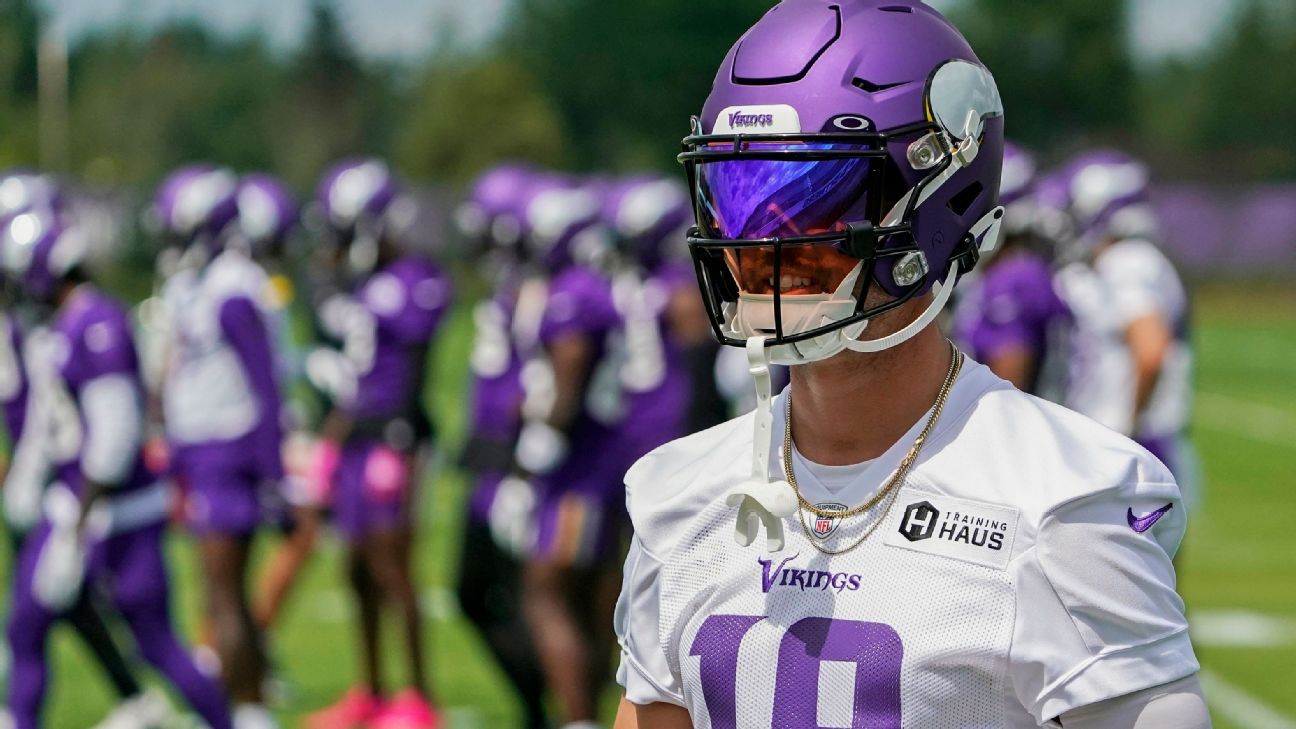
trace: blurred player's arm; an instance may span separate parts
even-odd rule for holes
[[[139,456],[144,434],[143,408],[138,387],[130,375],[118,373],[100,376],[82,385],[80,397],[85,425],[85,444],[80,466],[86,481],[80,517],[82,525],[96,500],[126,481]]]
[[[687,711],[681,707],[669,704],[659,703],[644,705],[636,705],[623,698],[618,708],[614,729],[686,729],[693,729],[693,725]]]
[[[1162,316],[1156,313],[1149,313],[1133,320],[1125,329],[1125,339],[1131,354],[1135,378],[1135,399],[1134,422],[1138,422],[1150,399],[1160,375],[1166,358],[1173,344],[1173,334],[1170,326]]]
[[[552,374],[552,401],[545,412],[532,414],[526,421],[519,436],[516,452],[516,461],[519,468],[528,474],[545,474],[554,470],[565,460],[567,453],[567,432],[580,413],[587,379],[594,352],[592,342],[583,332],[571,331],[558,336],[547,345],[546,349]]]
[[[283,476],[281,453],[282,435],[281,415],[282,405],[275,368],[276,359],[271,347],[269,332],[256,305],[246,297],[234,297],[225,301],[220,308],[219,319],[222,333],[237,355],[255,396],[261,417],[255,440],[256,455],[261,477],[268,480],[280,480]]]
[[[1211,729],[1211,719],[1198,677],[1193,675],[1168,684],[1151,688],[1070,711],[1061,716],[1059,722],[1064,729],[1160,729],[1166,727],[1181,729]]]

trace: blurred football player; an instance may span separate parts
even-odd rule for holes
[[[626,411],[618,441],[624,451],[626,468],[655,448],[684,434],[707,428],[727,419],[726,408],[715,387],[714,367],[717,348],[696,285],[696,275],[687,257],[686,234],[692,223],[692,209],[686,187],[675,179],[641,175],[610,184],[603,195],[602,216],[613,242],[612,297],[622,323],[614,342],[612,357],[619,369],[619,381],[624,394]]]
[[[520,556],[514,535],[527,528],[527,512],[510,511],[509,497],[496,501],[499,485],[509,473],[522,417],[524,362],[538,346],[538,329],[547,288],[543,272],[522,263],[519,248],[521,229],[518,205],[537,172],[518,164],[504,164],[485,171],[473,184],[454,216],[461,234],[492,281],[493,293],[473,310],[474,340],[469,360],[471,383],[470,435],[459,461],[474,477],[464,532],[458,587],[459,606],[481,634],[516,691],[522,705],[524,725],[531,729],[547,726],[543,699],[544,683],[529,628],[521,614]]]
[[[622,323],[605,269],[611,252],[608,232],[599,224],[601,184],[552,174],[530,185],[522,202],[523,256],[550,277],[538,330],[539,352],[524,369],[525,406],[515,454],[515,474],[500,484],[496,509],[511,501],[532,515],[519,537],[519,549],[528,553],[523,578],[525,615],[534,636],[547,684],[555,699],[561,725],[582,726],[594,720],[607,668],[605,645],[610,649],[609,619],[615,596],[615,563],[624,516],[624,498],[617,484],[625,466],[617,435],[626,413],[618,361],[611,350]]]
[[[280,450],[282,439],[277,363],[265,313],[260,305],[268,285],[264,271],[243,252],[226,245],[237,216],[238,177],[225,168],[195,164],[175,171],[159,186],[150,213],[165,243],[179,251],[178,269],[163,283],[162,296],[169,342],[161,394],[162,413],[170,450],[172,471],[186,490],[185,514],[198,542],[205,592],[206,619],[212,630],[222,678],[236,706],[236,719],[241,727],[274,726],[273,718],[263,705],[262,688],[266,667],[260,632],[252,617],[246,585],[253,540],[262,519],[262,497],[267,490],[278,490],[283,473]]]
[[[1036,175],[1035,161],[1029,153],[1012,143],[1005,143],[1000,200],[1005,209],[1000,248],[980,263],[975,275],[963,284],[954,314],[954,339],[968,350],[970,355],[1019,389],[1061,403],[1066,385],[1069,336],[1072,325],[1070,312],[1054,288],[1049,244],[1039,226],[1033,189]]]
[[[116,729],[165,721],[171,713],[164,699],[154,692],[143,690],[109,632],[91,590],[86,590],[62,616],[79,635],[103,669],[119,698],[119,704],[96,729]],[[26,303],[20,297],[20,282],[4,272],[5,251],[0,247],[0,406],[3,410],[5,432],[11,451],[21,438],[28,406],[29,383],[22,357],[26,327],[32,324],[31,317],[19,316],[18,308]],[[10,486],[7,463],[0,463],[0,483],[5,485],[5,513],[13,555],[20,554],[22,541],[35,528],[40,516],[40,501],[45,485],[39,449],[25,449],[30,457],[20,462]],[[0,174],[0,230],[6,229],[10,220],[18,214],[37,212],[56,217],[64,214],[64,197],[59,185],[50,177],[30,171],[14,170]]]
[[[42,498],[39,524],[23,544],[18,560],[8,632],[14,662],[8,702],[18,729],[39,727],[47,680],[46,656],[50,629],[93,585],[103,587],[134,637],[142,656],[170,681],[209,726],[218,729],[232,727],[225,696],[218,685],[198,670],[170,623],[169,584],[161,548],[171,493],[142,463],[143,391],[137,356],[124,307],[93,284],[83,265],[87,241],[80,230],[50,215],[26,212],[10,221],[4,230],[4,263],[10,274],[18,278],[28,296],[51,310],[48,330],[32,335],[25,352],[31,380],[29,405],[19,445],[20,457],[37,459],[36,472],[53,481]],[[132,726],[131,716],[115,726]]]
[[[998,203],[1004,119],[995,81],[951,23],[918,0],[788,0],[769,11],[730,51],[681,155],[693,184],[697,225],[690,244],[699,266],[702,294],[724,343],[746,347],[760,402],[754,413],[660,448],[634,466],[625,480],[634,532],[616,621],[622,648],[620,729],[759,726],[1152,728],[1210,726],[1171,561],[1186,518],[1171,473],[1137,445],[1075,413],[1020,392],[944,340],[934,322],[960,276],[996,246],[1003,212]],[[769,361],[791,363],[791,387],[774,398],[767,375]]]
[[[267,285],[258,302],[272,340],[281,389],[286,397],[293,383],[304,375],[304,351],[293,335],[293,311],[296,290],[288,269],[289,246],[297,229],[300,216],[296,197],[283,181],[269,174],[256,173],[242,176],[236,192],[237,214],[225,246],[246,255],[262,272],[262,279]],[[304,465],[312,440],[304,429],[304,403],[285,403],[280,422],[292,431],[283,444],[285,476],[277,493],[264,493],[266,517],[279,527],[285,538],[268,559],[256,591],[254,618],[261,631],[269,630],[279,616],[300,573],[315,548],[321,518],[319,507],[305,481]]]
[[[430,698],[418,595],[413,581],[411,559],[415,523],[415,497],[420,459],[433,434],[422,403],[429,345],[451,301],[451,281],[426,258],[401,250],[396,234],[412,203],[402,196],[393,173],[383,161],[362,158],[338,164],[325,175],[318,190],[317,205],[324,232],[323,254],[342,274],[342,287],[318,306],[319,325],[340,347],[315,349],[307,358],[307,374],[332,400],[332,410],[325,418],[312,475],[319,490],[326,492],[334,524],[347,541],[347,572],[357,602],[363,662],[363,684],[349,691],[336,704],[307,718],[306,726],[319,729],[363,725],[376,729],[420,729],[441,723]],[[387,698],[379,653],[379,616],[386,606],[395,610],[408,660],[407,688]]]
[[[1058,273],[1059,286],[1079,321],[1077,361],[1067,400],[1068,406],[1136,440],[1166,464],[1190,497],[1194,478],[1190,448],[1186,438],[1192,395],[1188,294],[1174,266],[1158,246],[1159,226],[1148,200],[1149,171],[1143,163],[1118,150],[1084,152],[1063,166],[1062,174],[1075,230],[1067,255],[1072,262]]]

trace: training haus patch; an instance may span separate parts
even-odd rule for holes
[[[908,490],[903,490],[892,510],[898,517],[888,531],[884,542],[889,546],[898,547],[1001,569],[1006,567],[1010,559],[1018,522],[1019,511],[1009,507]]]

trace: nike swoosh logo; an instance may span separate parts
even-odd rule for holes
[[[1129,525],[1135,532],[1142,533],[1151,528],[1165,514],[1173,507],[1173,503],[1169,503],[1164,506],[1140,517],[1135,517],[1132,508],[1127,509],[1127,521]]]

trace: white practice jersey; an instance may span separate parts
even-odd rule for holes
[[[1072,309],[1077,323],[1076,343],[1067,405],[1115,430],[1142,439],[1173,438],[1185,430],[1190,416],[1192,355],[1187,338],[1188,303],[1185,289],[1171,262],[1154,244],[1140,239],[1127,239],[1107,247],[1092,266],[1074,263],[1058,272],[1058,290]],[[1133,361],[1124,334],[1131,323],[1152,313],[1163,317],[1176,336],[1144,413],[1134,423],[1135,378]]]
[[[169,363],[163,389],[163,399],[168,436],[180,443],[196,443],[234,440],[250,432],[259,421],[259,406],[238,356],[226,339],[220,324],[221,307],[229,298],[244,297],[261,306],[268,286],[265,272],[242,253],[226,250],[201,271],[184,270],[171,277],[164,286],[162,296],[169,322]]]
[[[951,392],[945,411],[903,487],[864,515],[842,519],[787,518],[785,550],[767,554],[763,537],[743,548],[734,541],[736,509],[725,505],[725,494],[749,476],[753,439],[752,414],[669,444],[637,462],[626,477],[628,505],[635,532],[615,617],[622,658],[618,677],[632,703],[666,702],[686,707],[698,729],[763,729],[791,727],[998,729],[1046,725],[1066,711],[1189,676],[1198,669],[1171,563],[1187,519],[1174,480],[1162,464],[1134,443],[1067,410],[1020,392],[970,360]],[[797,473],[804,497],[817,504],[863,504],[894,472],[925,422],[923,418],[883,456],[861,467],[853,483],[827,488],[809,473]],[[776,398],[770,478],[781,478],[782,415],[787,393]],[[833,557],[815,549],[844,550]]]

